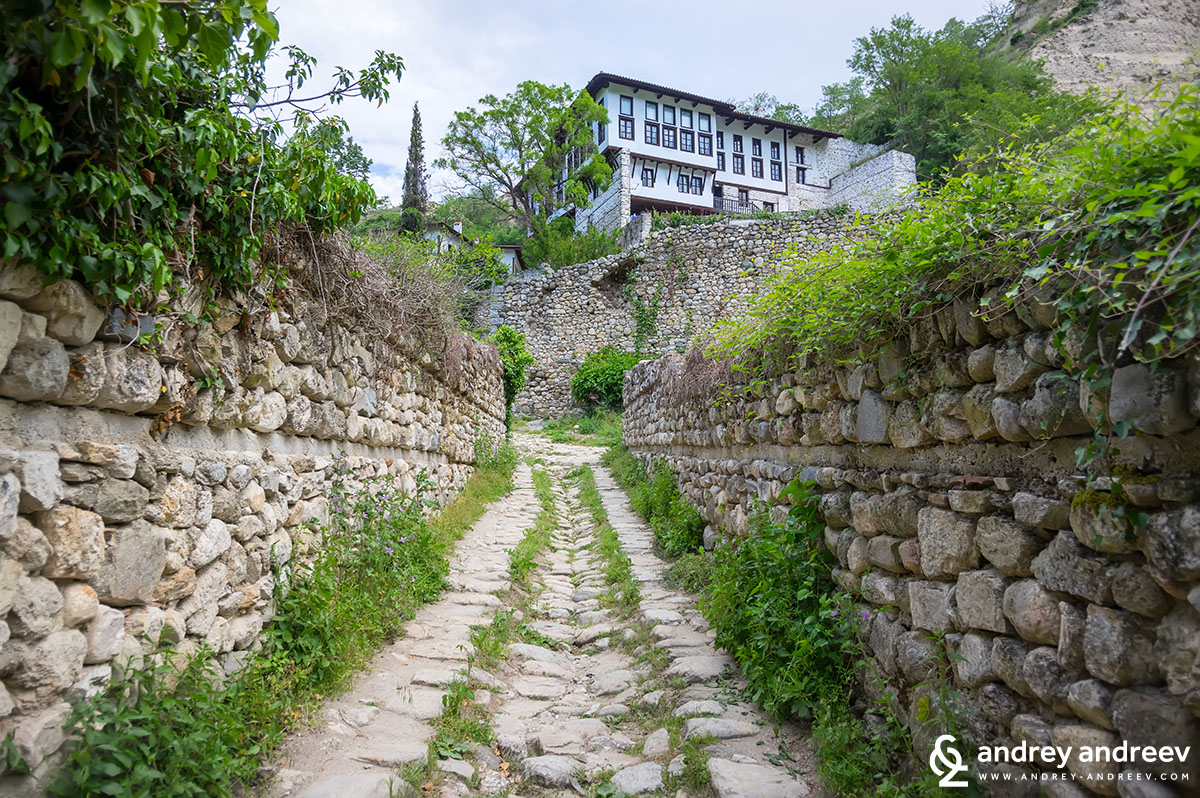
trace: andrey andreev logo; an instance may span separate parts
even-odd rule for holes
[[[957,742],[953,735],[945,734],[937,738],[929,759],[930,767],[935,774],[942,777],[939,782],[939,786],[946,788],[953,787],[968,787],[968,782],[954,777],[959,773],[968,770],[967,766],[963,764],[960,752],[948,744]]]

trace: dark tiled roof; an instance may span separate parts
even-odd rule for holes
[[[688,101],[712,106],[717,113],[753,123],[778,127],[825,138],[841,138],[842,134],[748,114],[738,110],[729,102],[714,99],[647,82],[610,73],[601,72],[595,75],[586,86],[586,90],[594,96],[604,87],[611,83],[615,83],[664,95],[670,95]]]

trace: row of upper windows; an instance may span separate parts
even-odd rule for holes
[[[743,154],[732,154],[732,170],[734,174],[745,174],[745,158]],[[764,166],[762,158],[751,158],[751,177],[762,179],[764,175]],[[781,182],[783,178],[782,166],[781,162],[773,161],[770,165],[770,176],[772,180]],[[725,153],[717,153],[717,171],[726,171]]]
[[[621,137],[632,140],[634,136],[633,118],[621,122]],[[711,133],[711,119],[708,113],[698,113],[699,128],[702,133]],[[632,117],[633,113],[632,97],[621,96],[621,116]],[[675,107],[663,105],[663,125],[675,125]],[[685,128],[692,128],[692,111],[680,108],[679,126]],[[647,101],[646,120],[658,121],[658,104]],[[733,134],[733,150],[737,153],[744,152],[744,140],[741,134]],[[795,145],[795,164],[805,164],[805,146]],[[761,139],[751,137],[752,155],[761,157],[762,153]],[[770,154],[772,160],[780,160],[780,143],[770,141]],[[725,149],[724,131],[716,131],[716,149]],[[647,124],[647,143],[657,144],[657,124],[652,134]],[[701,154],[711,154],[711,140],[706,148],[703,134],[701,140]],[[598,134],[599,143],[604,143],[604,126],[600,124]],[[603,98],[599,104],[604,105]],[[655,140],[650,139],[653,134]]]
[[[670,106],[664,104],[661,108],[662,115],[661,120],[662,124],[691,129],[693,125],[693,117],[695,117],[695,125],[700,133],[712,133],[712,117],[709,113],[697,112],[694,116],[691,110]],[[645,101],[645,120],[653,122],[659,122],[659,104],[655,102]],[[633,117],[633,98],[621,95],[620,100],[620,115]]]

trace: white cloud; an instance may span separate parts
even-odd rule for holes
[[[581,87],[597,71],[615,72],[717,98],[745,97],[763,90],[807,108],[818,102],[822,84],[846,80],[854,39],[888,23],[897,10],[895,4],[854,0],[830,5],[776,0],[737,5],[711,0],[654,3],[643,0],[611,0],[602,4],[567,3],[551,0],[500,3],[489,0],[287,0],[277,8],[283,44],[296,44],[318,58],[317,77],[323,77],[337,64],[354,70],[366,65],[377,49],[402,55],[406,71],[384,106],[353,100],[331,109],[346,118],[353,136],[377,165],[371,180],[379,192],[399,200],[414,100],[421,104],[427,165],[441,154],[440,140],[454,112],[471,105],[486,93],[505,94],[526,78]],[[906,10],[923,26],[937,29],[951,16],[972,20],[985,10],[988,0],[909,0]],[[452,175],[434,173],[430,182],[435,194],[456,182]]]

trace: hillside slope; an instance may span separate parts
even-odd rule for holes
[[[1033,58],[1043,59],[1047,70],[1063,89],[1080,94],[1090,87],[1122,91],[1135,101],[1157,82],[1173,88],[1184,82],[1197,82],[1200,71],[1200,5],[1193,0],[1018,0],[1013,15],[1011,40],[1014,48],[1028,49]]]

